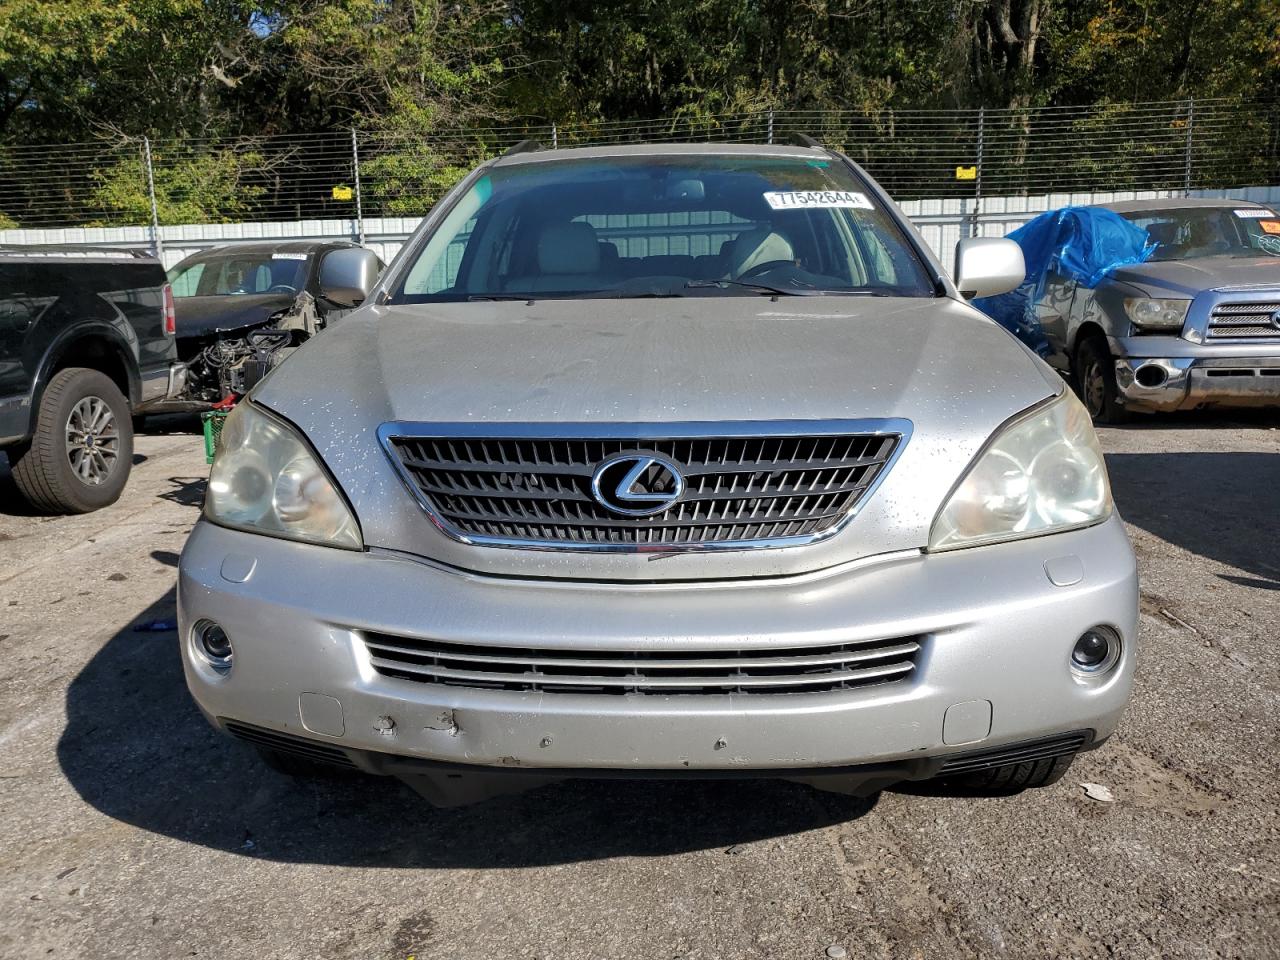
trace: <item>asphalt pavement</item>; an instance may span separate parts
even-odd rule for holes
[[[136,627],[174,618],[174,571],[185,536],[198,516],[207,471],[200,439],[184,421],[155,425],[137,441],[135,473],[120,503],[94,514],[63,519],[31,516],[17,498],[0,456],[0,958],[404,959],[817,958],[1280,957],[1280,414],[1166,417],[1102,431],[1116,499],[1133,539],[1143,575],[1140,662],[1135,697],[1116,737],[1081,759],[1055,787],[1000,799],[958,798],[907,789],[860,801],[777,782],[570,782],[457,810],[435,810],[394,780],[362,777],[295,781],[266,769],[246,748],[214,733],[198,714],[183,685],[174,631]]]

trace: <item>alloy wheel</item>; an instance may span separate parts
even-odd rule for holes
[[[93,486],[102,484],[114,471],[119,460],[120,437],[114,413],[105,400],[95,396],[86,396],[79,400],[72,409],[66,424],[66,452],[74,473],[81,482]]]
[[[1095,418],[1101,415],[1104,409],[1107,388],[1101,363],[1096,358],[1092,358],[1085,369],[1082,379],[1083,397],[1088,412]]]

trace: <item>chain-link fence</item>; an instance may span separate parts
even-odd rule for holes
[[[153,226],[180,224],[420,216],[469,168],[522,140],[534,139],[549,147],[656,141],[783,142],[801,132],[851,155],[899,199],[962,198],[1111,190],[1185,190],[1280,182],[1280,104],[1215,100],[1178,101],[1014,110],[887,110],[871,115],[849,111],[773,111],[714,116],[681,116],[645,121],[556,124],[542,121],[434,131],[431,135],[411,138],[353,131],[238,139],[143,140],[109,143],[0,147],[0,227]]]

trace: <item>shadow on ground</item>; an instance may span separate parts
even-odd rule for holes
[[[199,434],[203,432],[202,422],[198,414],[190,413],[176,413],[150,416],[145,418],[137,432],[147,435],[158,435],[163,436],[176,435]]]
[[[168,487],[158,494],[159,498],[185,506],[203,506],[208,478],[204,477],[170,477],[167,481]]]
[[[801,785],[769,781],[569,781],[459,809],[437,810],[394,779],[352,774],[329,780],[294,780],[267,769],[248,748],[212,730],[199,714],[186,689],[174,632],[134,632],[132,625],[115,634],[71,683],[67,697],[67,723],[57,748],[61,769],[82,798],[102,813],[145,830],[203,846],[272,860],[340,865],[415,867],[519,867],[722,848],[852,820],[871,810],[875,801],[823,794]],[[173,591],[134,617],[134,624],[176,619]]]
[[[19,492],[13,480],[9,462],[4,452],[0,450],[0,515],[26,517],[39,515]]]
[[[1254,429],[1280,426],[1280,408],[1272,407],[1208,409],[1191,410],[1168,413],[1146,413],[1134,414],[1131,420],[1122,425],[1109,426],[1107,430],[1136,431],[1146,431],[1200,429],[1218,431],[1229,429]]]
[[[1280,589],[1280,559],[1274,547],[1280,532],[1280,455],[1250,452],[1179,453],[1113,453],[1105,457],[1118,510],[1126,521],[1194,554],[1235,567],[1248,576],[1221,575],[1224,580],[1265,589]]]

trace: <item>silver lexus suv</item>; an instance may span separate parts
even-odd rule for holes
[[[1133,554],[1113,504],[1090,418],[1058,375],[965,300],[1014,288],[1024,276],[1019,248],[1002,238],[962,241],[950,278],[883,190],[843,155],[809,143],[796,146],[669,145],[544,151],[526,144],[470,173],[430,214],[378,282],[358,249],[329,255],[320,284],[331,303],[365,305],[301,348],[234,409],[221,436],[204,511],[181,556],[179,606],[182,653],[190,691],[210,721],[291,773],[325,763],[403,778],[436,804],[456,804],[568,777],[778,777],[854,794],[930,777],[971,789],[1005,791],[1054,782],[1078,752],[1098,745],[1113,732],[1131,691],[1138,592]]]

